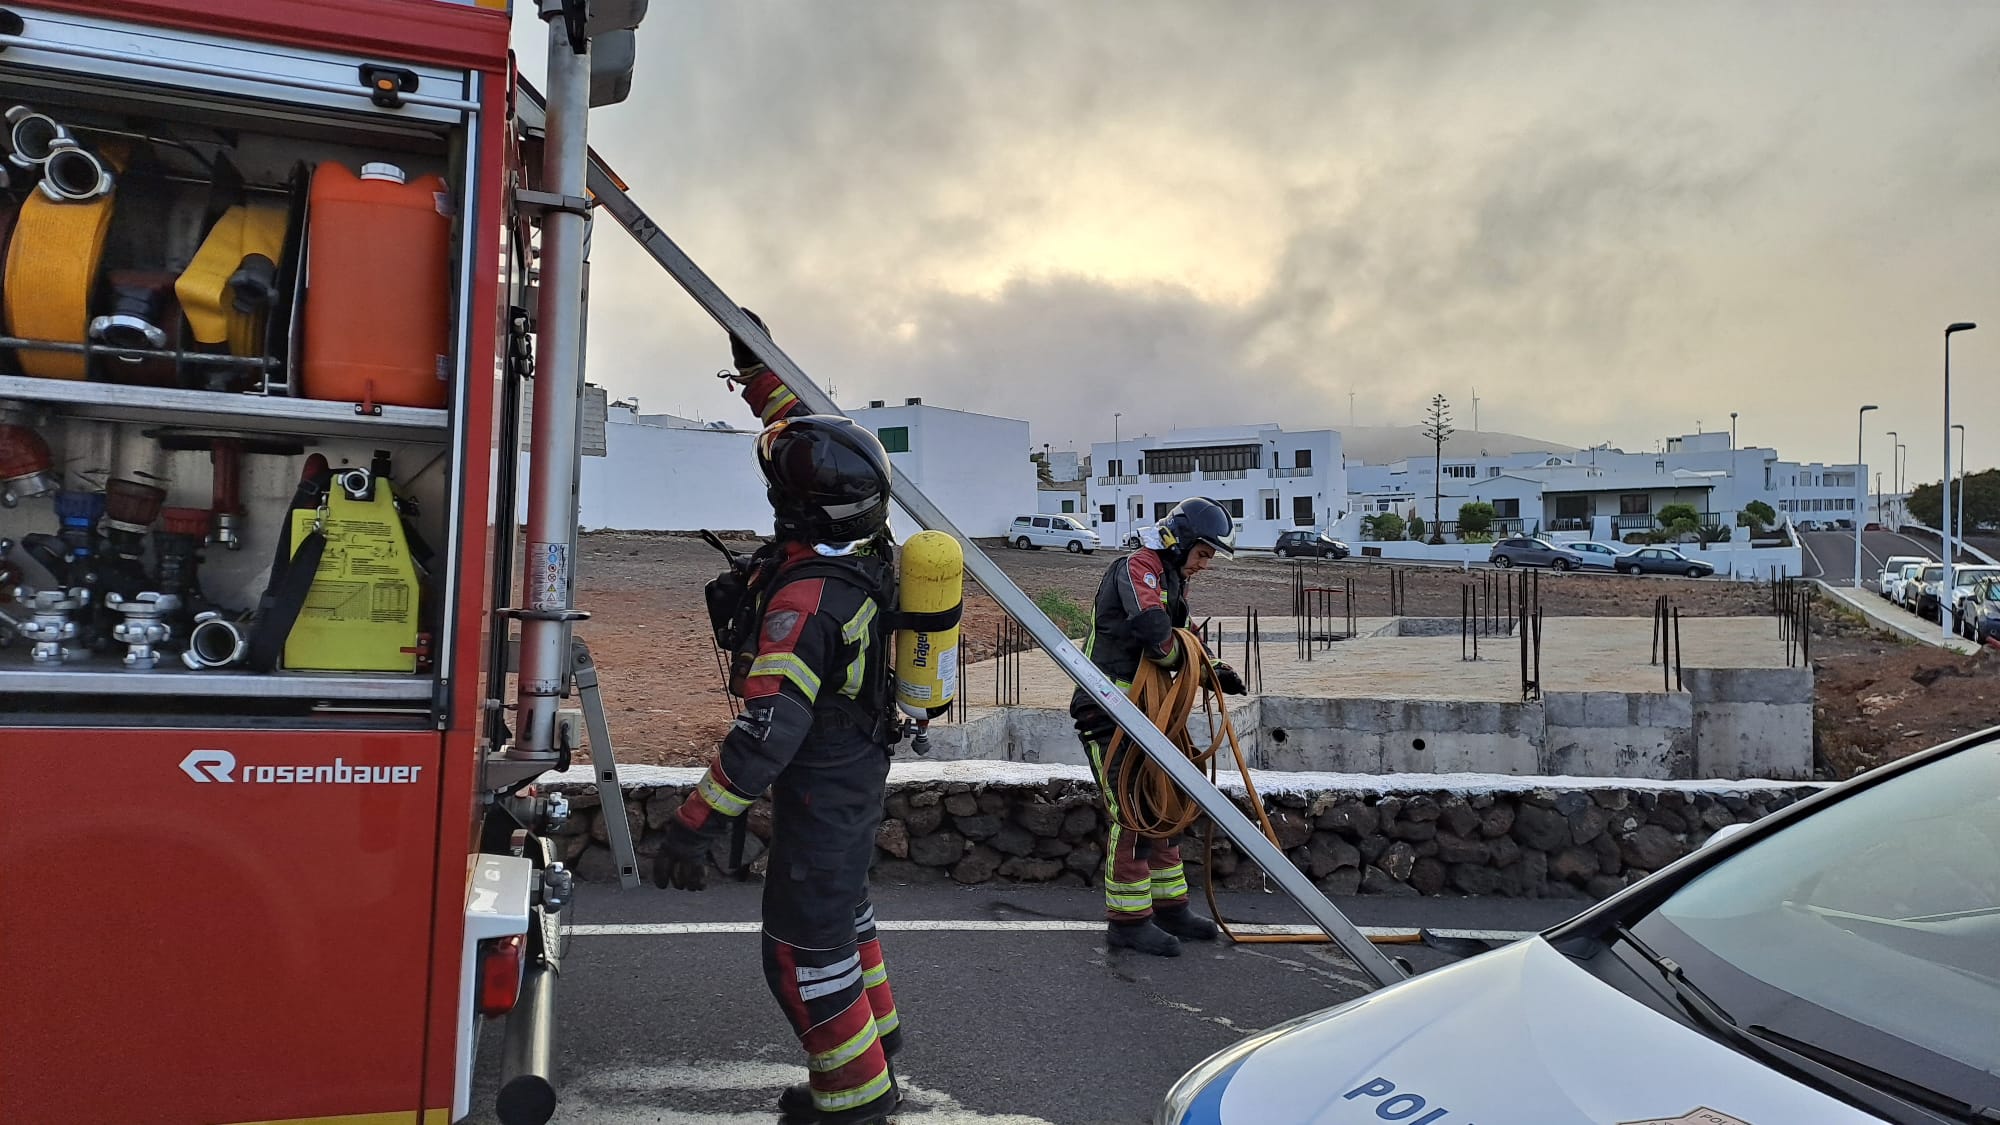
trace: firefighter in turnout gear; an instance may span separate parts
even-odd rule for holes
[[[1179,674],[1186,658],[1173,631],[1188,625],[1187,580],[1206,568],[1216,553],[1234,554],[1234,523],[1228,512],[1214,500],[1196,497],[1177,504],[1157,526],[1139,529],[1140,548],[1110,565],[1097,590],[1085,653],[1120,688],[1129,689],[1143,659]],[[1218,937],[1215,923],[1188,906],[1187,883],[1176,839],[1143,837],[1122,828],[1113,783],[1126,754],[1144,753],[1125,739],[1107,761],[1105,749],[1117,725],[1080,687],[1073,696],[1070,713],[1095,771],[1110,825],[1104,875],[1108,945],[1163,956],[1178,956],[1181,940],[1209,941]],[[1215,662],[1216,677],[1225,692],[1241,695],[1246,689],[1239,675],[1225,663]]]
[[[767,982],[807,1053],[809,1083],[786,1089],[778,1104],[787,1121],[851,1125],[886,1121],[901,1099],[888,1061],[900,1048],[902,1035],[866,887],[896,731],[886,610],[894,605],[893,545],[887,533],[891,465],[875,435],[844,417],[803,414],[764,367],[737,344],[746,400],[773,419],[755,444],[776,518],[771,577],[754,595],[764,600],[747,651],[755,655],[731,686],[745,704],[704,777],[672,818],[653,874],[657,885],[702,889],[713,843],[768,788],[774,812],[763,900],[763,962]]]

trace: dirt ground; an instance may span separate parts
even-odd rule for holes
[[[594,616],[580,627],[596,658],[620,762],[695,765],[707,759],[733,716],[702,604],[702,586],[721,566],[717,552],[698,539],[681,535],[607,532],[585,535],[579,544],[579,606]],[[1829,612],[1818,619],[1811,655],[1817,680],[1816,739],[1826,775],[1837,778],[1992,724],[2000,713],[2000,653],[1962,656],[1879,633]],[[1237,616],[1254,607],[1263,616],[1291,617],[1294,581],[1335,590],[1333,604],[1341,605],[1351,579],[1357,616],[1390,614],[1392,568],[1379,562],[1287,562],[1263,557],[1222,561],[1190,586],[1198,625],[1204,613]],[[1769,588],[1722,581],[1673,581],[1608,575],[1543,573],[1539,591],[1546,616],[1648,616],[1657,597],[1667,593],[1685,616],[1729,616],[1769,613]],[[1054,593],[1086,608],[1112,555],[995,549],[1004,571],[1032,597]],[[1438,568],[1395,567],[1405,616],[1457,616],[1466,583],[1482,584],[1481,573]],[[991,656],[1004,616],[990,597],[969,583],[965,628],[968,661]]]
[[[1871,767],[2000,723],[2000,652],[1990,648],[1976,655],[1965,655],[1872,630],[1855,620],[1835,618],[1816,628],[1811,655],[1815,672],[1815,753],[1828,777],[1846,778]]]

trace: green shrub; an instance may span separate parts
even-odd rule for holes
[[[1036,597],[1034,603],[1039,610],[1061,629],[1065,637],[1072,639],[1082,638],[1090,627],[1091,613],[1075,599],[1060,590],[1045,590]]]
[[[1770,505],[1760,500],[1753,500],[1744,506],[1737,514],[1737,525],[1747,527],[1753,536],[1760,534],[1767,528],[1777,524],[1777,514]]]
[[[1400,541],[1405,537],[1406,525],[1403,517],[1393,512],[1386,512],[1365,516],[1362,522],[1364,534],[1371,539],[1378,541]]]

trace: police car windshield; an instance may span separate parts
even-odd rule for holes
[[[1734,855],[1681,888],[1635,928],[1743,1026],[1760,1026],[1972,1105],[2000,1105],[2000,737],[1927,764],[1821,810]]]

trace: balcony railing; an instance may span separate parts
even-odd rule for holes
[[[1246,479],[1248,474],[1247,470],[1204,470],[1201,475],[1203,481],[1235,480]]]
[[[1145,474],[1147,481],[1154,483],[1178,483],[1189,482],[1193,480],[1193,473],[1188,472],[1180,473],[1151,473]]]
[[[1614,533],[1641,532],[1660,528],[1657,512],[1653,514],[1620,514],[1611,517]],[[1717,524],[1729,526],[1732,521],[1725,521],[1720,513],[1709,511],[1698,511],[1696,517],[1697,526]]]
[[[1294,468],[1273,468],[1270,472],[1270,476],[1274,478],[1285,478],[1308,477],[1314,474],[1313,467],[1296,467]]]
[[[1136,475],[1123,475],[1121,476],[1101,476],[1096,478],[1096,484],[1102,486],[1128,485],[1137,484],[1139,479]]]

